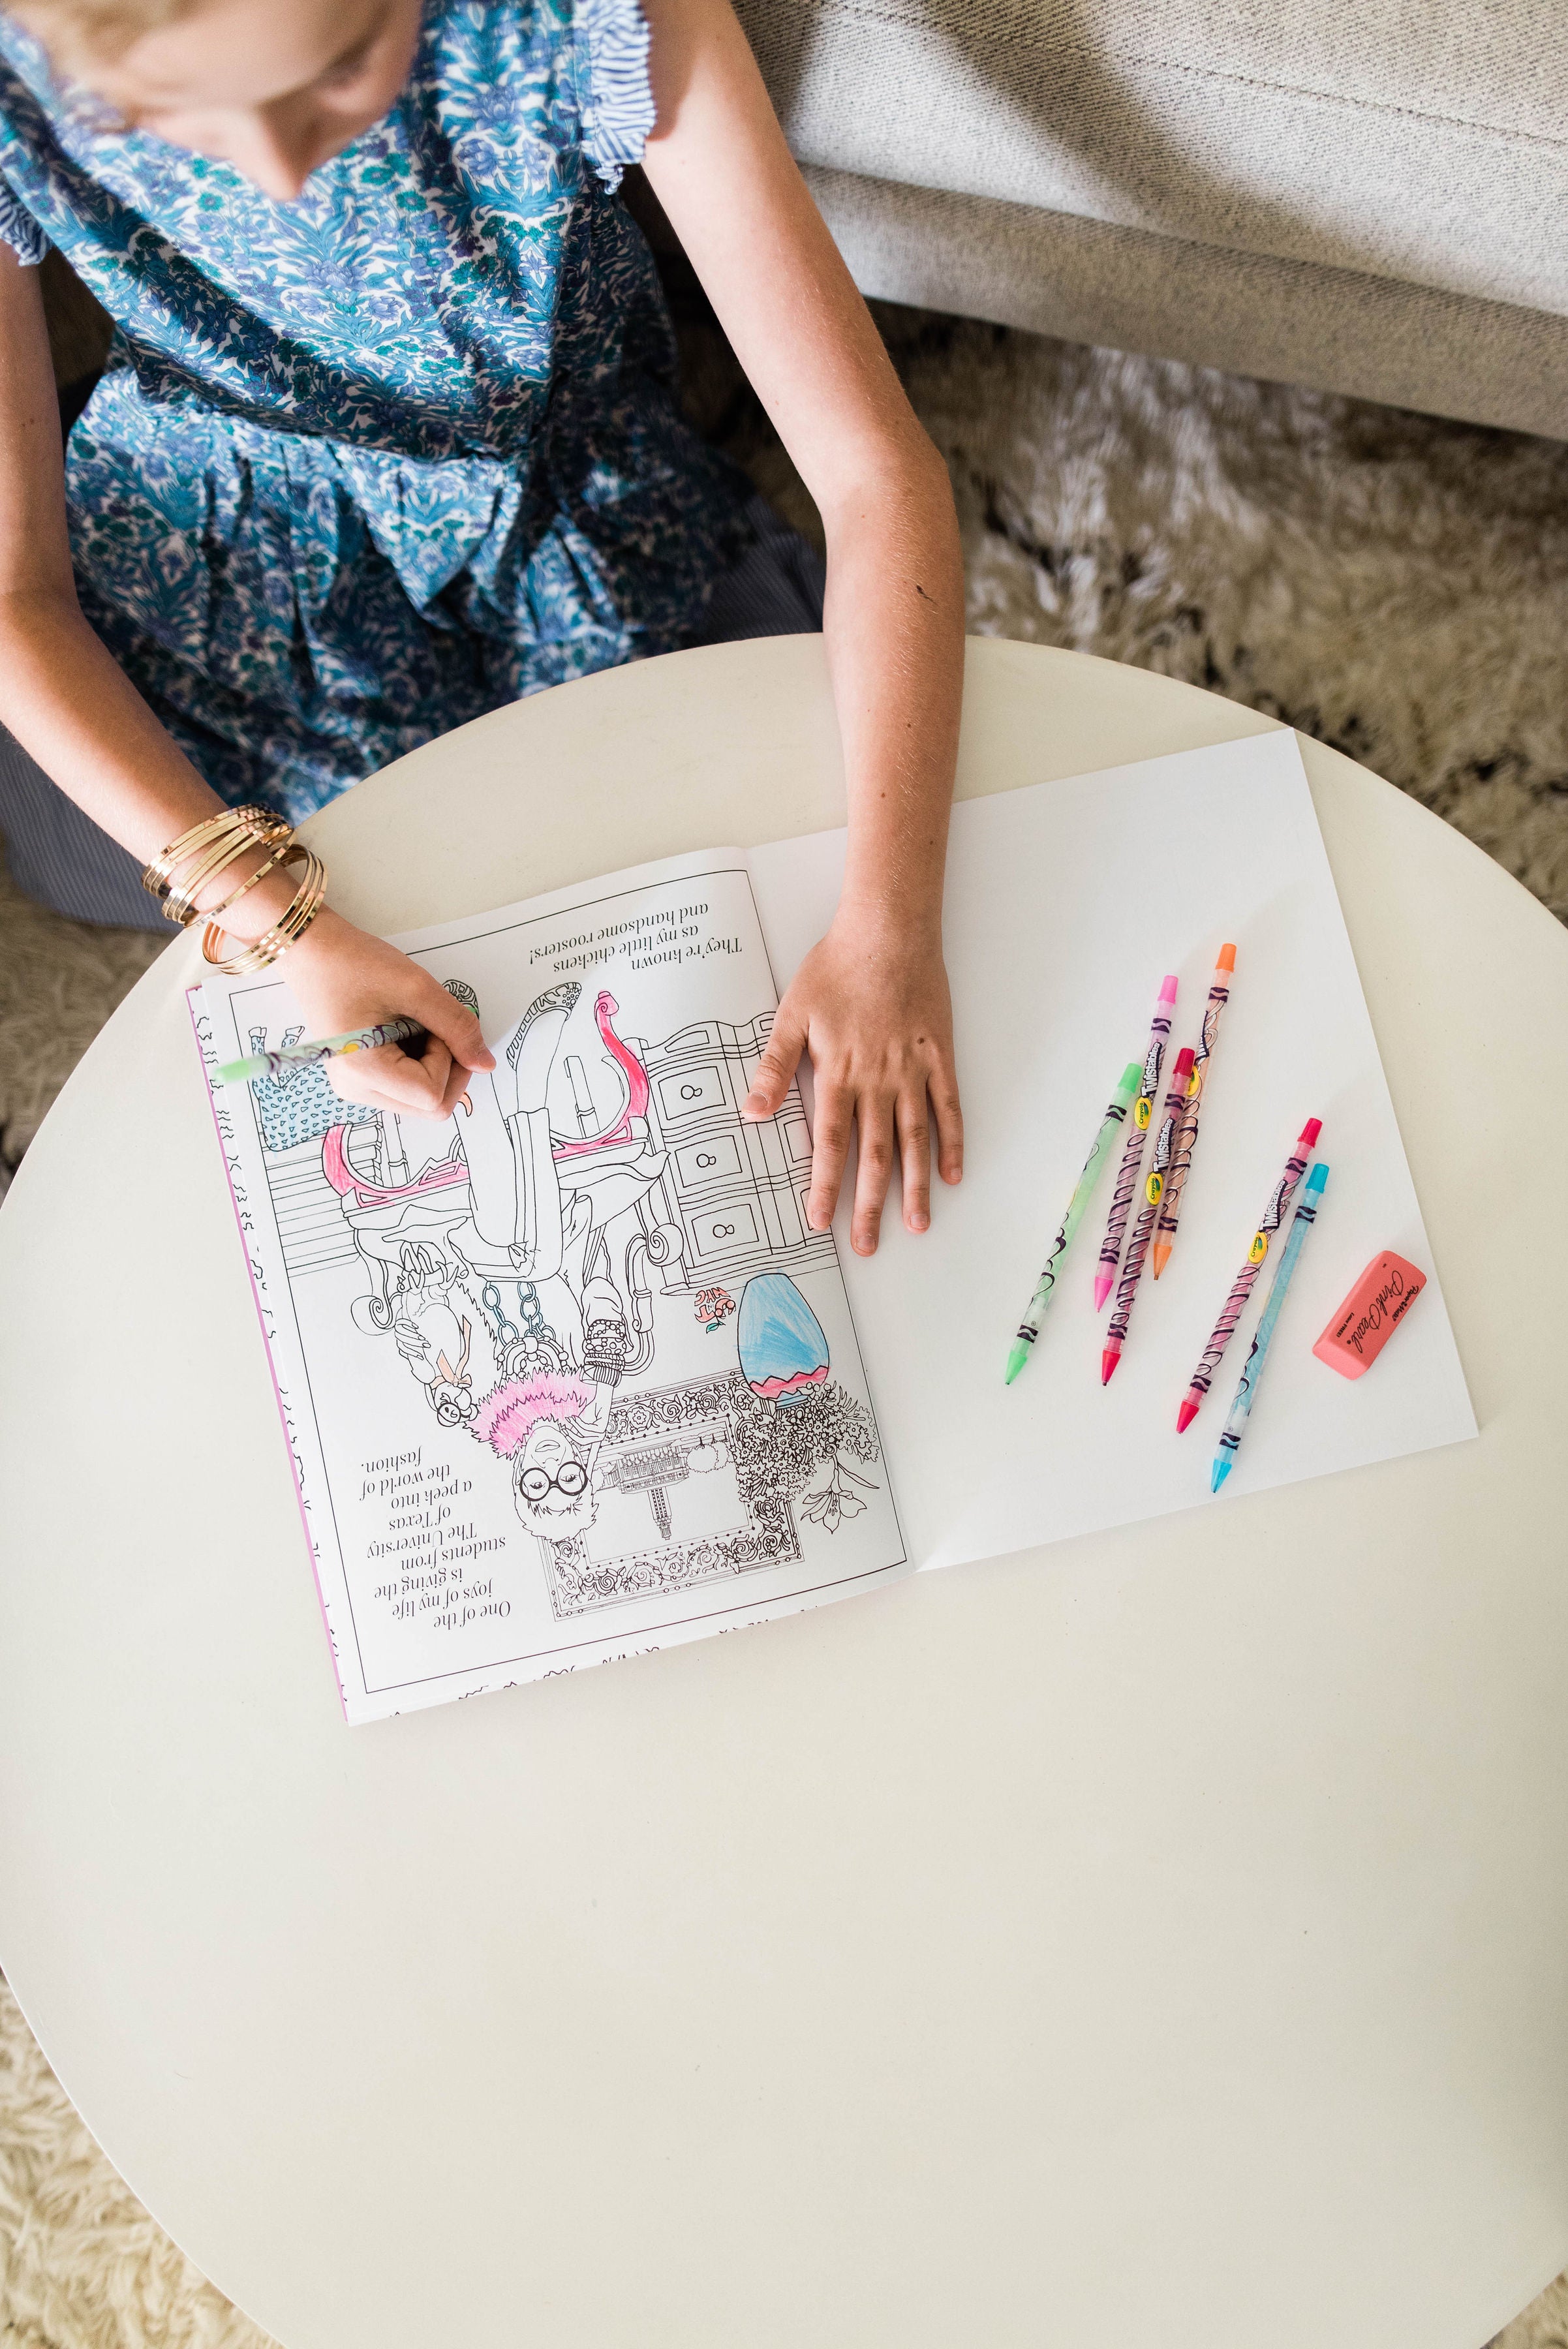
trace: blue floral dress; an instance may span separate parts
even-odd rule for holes
[[[714,577],[747,543],[743,483],[679,418],[673,342],[649,253],[613,190],[652,128],[645,26],[633,0],[430,0],[408,85],[387,118],[314,173],[297,202],[275,203],[233,170],[107,121],[92,101],[56,82],[37,44],[0,16],[0,236],[30,263],[55,243],[117,323],[109,366],[68,442],[67,500],[83,609],[173,735],[225,800],[259,799],[298,821],[348,783],[437,734],[523,693],[690,640]]]

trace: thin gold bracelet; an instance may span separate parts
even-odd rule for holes
[[[202,914],[196,897],[206,883],[256,849],[287,843],[293,837],[292,826],[275,818],[265,828],[249,821],[236,832],[221,839],[199,858],[193,867],[172,885],[162,905],[166,917],[188,927]],[[221,909],[208,908],[209,919]]]
[[[321,909],[326,895],[326,870],[320,860],[303,843],[291,841],[283,861],[291,862],[296,855],[306,859],[306,874],[292,901],[275,926],[238,955],[223,960],[220,954],[225,935],[217,924],[210,922],[203,936],[202,951],[206,961],[228,976],[246,975],[268,967],[297,942]]]
[[[217,814],[192,826],[171,842],[144,869],[140,878],[144,889],[161,902],[166,897],[175,869],[208,842],[232,825],[238,812],[225,807]]]
[[[296,845],[293,832],[286,826],[278,843],[249,877],[220,903],[204,910],[204,919],[215,926],[247,893],[287,859],[291,849]],[[186,927],[202,910],[191,904],[190,910],[180,916]],[[199,885],[193,880],[178,894],[182,895]],[[249,840],[244,846],[262,844]],[[244,846],[235,854],[244,854]]]
[[[143,887],[161,903],[167,917],[186,926],[195,916],[194,893],[215,873],[223,870],[253,844],[270,847],[289,835],[291,828],[275,813],[247,804],[238,809],[225,809],[177,837],[146,867],[141,876]],[[173,876],[182,866],[190,867],[177,885]]]

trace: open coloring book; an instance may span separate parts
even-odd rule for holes
[[[1335,1184],[1245,1456],[1253,1488],[1459,1438],[1475,1429],[1437,1278],[1386,1366],[1353,1388],[1310,1358],[1311,1340],[1359,1267],[1381,1246],[1432,1263],[1293,738],[1285,733],[962,805],[955,812],[947,926],[972,1174],[914,1241],[889,1213],[877,1257],[857,1261],[805,1222],[811,1136],[799,1092],[765,1124],[739,1116],[784,980],[833,912],[844,835],[680,858],[399,940],[478,1014],[498,1064],[440,1124],[346,1107],[318,1064],[212,1094],[346,1713],[357,1722],[697,1637],[862,1590],[922,1565],[952,1563],[1207,1501],[1207,1463],[1240,1359],[1226,1364],[1208,1436],[1175,1437],[1172,1412],[1287,1142],[1315,1113]],[[1113,1389],[1101,1389],[1087,1244],[1018,1387],[1002,1386],[1005,1348],[1117,1070],[1140,1046],[1152,982],[1182,972],[1173,1043],[1195,1031],[1215,945],[1237,939],[1238,977],[1174,1257]],[[283,968],[192,989],[192,1012],[207,1069],[300,1033]],[[1163,885],[1142,939],[1119,935],[1116,843],[1136,837]]]

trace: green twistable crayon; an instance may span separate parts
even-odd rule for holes
[[[266,1078],[279,1079],[289,1071],[327,1059],[396,1044],[408,1045],[426,1040],[427,1030],[412,1019],[399,1018],[370,1028],[327,1039],[278,1047],[223,1065],[217,1071],[217,1081],[225,1085]]]
[[[1127,1063],[1098,1130],[1045,1263],[1022,1319],[1007,1361],[1006,1382],[1011,1384],[1025,1363],[1056,1287],[1059,1269],[1112,1152],[1117,1130],[1123,1126],[1143,1074],[1140,1062]]]

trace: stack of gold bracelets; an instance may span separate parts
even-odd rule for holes
[[[265,860],[233,893],[209,910],[202,945],[205,959],[227,975],[241,975],[267,968],[302,936],[321,908],[326,894],[326,870],[315,854],[296,838],[290,824],[259,807],[246,805],[223,812],[190,828],[169,845],[143,870],[142,884],[170,919],[186,927],[197,917],[196,892],[208,881],[258,847],[267,851]],[[302,862],[306,869],[294,898],[275,925],[242,952],[224,960],[220,954],[225,936],[219,921],[273,869]]]

